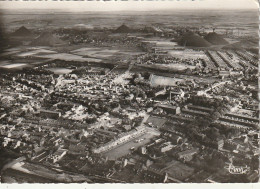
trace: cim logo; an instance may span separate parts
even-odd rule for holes
[[[239,166],[235,166],[231,163],[230,162],[229,166],[225,167],[229,172],[231,174],[245,174],[249,172],[250,168],[251,167],[243,166],[245,167]]]

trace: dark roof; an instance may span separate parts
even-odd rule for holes
[[[202,106],[190,105],[188,105],[188,107],[189,109],[201,111],[211,113],[213,110],[214,112],[214,109]]]
[[[156,106],[160,108],[167,109],[171,109],[176,110],[177,106],[165,104],[157,104]]]
[[[198,47],[207,47],[211,46],[211,43],[210,43],[200,36],[199,35],[192,32],[188,32],[186,33],[180,38],[179,43],[179,44],[183,46]]]
[[[227,45],[228,43],[222,36],[214,32],[211,32],[207,34],[204,38],[205,39],[212,44],[217,45]]]
[[[164,125],[167,120],[168,119],[160,118],[162,117],[149,116],[149,117],[146,122],[147,123],[153,123],[151,124],[158,127],[162,127]]]
[[[178,155],[178,156],[191,155],[198,152],[199,150],[196,148],[192,148],[194,149],[191,149],[179,152]]]
[[[40,112],[43,113],[53,113],[57,114],[60,113],[60,112],[48,110],[42,109],[40,109]]]

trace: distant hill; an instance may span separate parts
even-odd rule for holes
[[[214,32],[211,32],[207,34],[204,38],[205,39],[212,44],[217,45],[225,45],[229,44],[228,41],[227,41],[220,35]]]
[[[12,32],[12,36],[22,36],[20,37],[32,36],[32,32],[25,27],[23,26],[18,29],[13,33]]]
[[[192,32],[188,32],[184,34],[183,34],[179,40],[179,42],[178,40],[179,45],[185,46],[196,47],[207,47],[211,46],[211,43],[210,43],[200,36],[199,35]]]
[[[124,24],[122,25],[115,30],[114,33],[127,33],[131,32],[131,29]]]
[[[65,43],[64,41],[60,39],[56,36],[54,35],[50,32],[45,32],[43,33],[38,37],[31,42],[31,45],[40,46],[55,46],[64,45]]]

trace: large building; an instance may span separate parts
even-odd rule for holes
[[[169,105],[164,104],[160,104],[156,106],[159,108],[161,108],[168,113],[176,115],[174,114],[180,114],[180,107]]]
[[[164,182],[162,181],[167,181],[179,183],[186,179],[192,175],[194,171],[194,169],[178,161],[177,161],[174,160],[165,164],[163,164],[157,163],[150,165],[145,173],[146,176],[149,177],[155,181]]]
[[[41,109],[40,112],[40,116],[44,118],[57,119],[61,116],[61,113],[60,112],[47,110]]]
[[[197,153],[198,153],[199,150],[197,148],[193,148],[193,149],[186,150],[178,153],[177,155],[179,159],[181,159],[185,161],[189,161],[192,160],[193,156]]]
[[[140,126],[128,132],[123,133],[119,135],[118,136],[116,139],[109,142],[93,150],[94,153],[100,153],[105,152],[114,148],[117,146],[126,142],[137,137],[146,132],[146,128],[142,126]]]

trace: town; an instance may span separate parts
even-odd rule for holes
[[[1,182],[6,183],[16,182],[21,183],[136,183],[217,183],[240,182],[257,182],[259,178],[259,129],[258,62],[258,41],[249,35],[230,30],[219,30],[215,28],[189,27],[178,26],[170,27],[153,24],[142,27],[129,27],[126,22],[116,27],[83,29],[67,28],[57,28],[51,31],[41,31],[21,26],[8,34],[8,45],[1,55],[0,72],[0,100]]]

